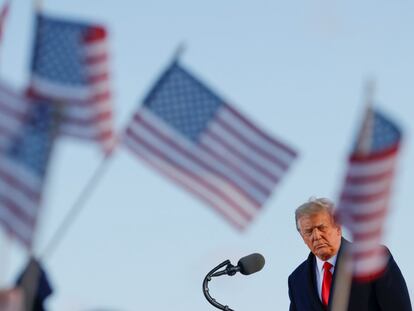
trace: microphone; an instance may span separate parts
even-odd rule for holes
[[[239,272],[244,275],[249,275],[255,273],[259,271],[264,267],[265,261],[264,257],[258,253],[254,253],[247,256],[243,257],[238,261],[237,266],[234,266],[230,263],[228,263],[226,269],[215,273],[210,276],[214,277],[226,274],[232,276]]]
[[[208,286],[208,282],[214,277],[220,276],[225,274],[231,276],[239,272],[244,275],[249,275],[257,272],[261,270],[265,263],[265,259],[260,253],[254,253],[247,256],[243,257],[238,261],[237,266],[232,265],[229,259],[223,262],[209,272],[204,279],[203,284],[203,292],[205,297],[210,304],[217,308],[221,310],[228,311],[235,311],[229,307],[218,302],[210,295]],[[223,270],[219,271],[218,270],[224,267],[227,267]]]
[[[244,257],[239,260],[237,265],[240,269],[240,273],[244,275],[249,275],[255,273],[259,271],[264,267],[265,263],[265,259],[261,254],[257,253],[252,254]]]

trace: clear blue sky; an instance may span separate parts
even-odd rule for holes
[[[414,45],[411,38],[414,25],[414,2],[406,0],[337,1],[333,0],[255,1],[215,0],[135,1],[83,0],[59,1],[43,0],[43,10],[48,13],[104,23],[110,30],[114,100],[117,129],[123,128],[153,82],[169,62],[173,52],[180,42],[185,42],[187,47],[181,61],[230,102],[276,136],[289,143],[299,151],[300,157],[255,221],[245,233],[239,234],[207,207],[145,166],[124,149],[118,151],[80,216],[51,257],[44,261],[55,290],[48,304],[50,310],[68,311],[93,310],[213,310],[202,295],[201,283],[208,270],[227,258],[235,262],[241,257],[256,251],[266,256],[266,265],[262,271],[249,277],[238,276],[214,280],[210,285],[213,296],[237,310],[284,310],[288,309],[287,276],[307,256],[308,250],[295,230],[293,214],[295,208],[312,196],[325,196],[336,200],[343,176],[347,157],[363,112],[363,89],[366,78],[373,77],[377,80],[376,98],[379,107],[402,125],[405,137],[385,239],[405,276],[412,297],[414,286],[414,275],[412,243],[412,225],[414,217],[411,194],[414,181],[413,119],[414,115]],[[40,254],[65,214],[102,159],[97,146],[63,138],[58,144],[50,169],[36,251]],[[19,89],[28,83],[33,27],[33,9],[28,0],[13,0],[0,51],[0,76]],[[1,234],[2,269],[1,284],[8,285],[23,266],[26,253],[16,244],[8,245]]]

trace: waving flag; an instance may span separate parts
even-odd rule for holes
[[[30,90],[34,95],[53,100],[55,104],[63,106],[59,131],[65,134],[90,140],[98,140],[107,152],[113,148],[114,140],[114,134],[113,130],[111,96],[109,82],[107,40],[106,30],[100,26],[63,20],[42,15],[38,15],[33,57],[32,62],[32,72]]]
[[[260,129],[233,107],[226,103],[181,66],[177,63],[173,63],[154,86],[126,130],[124,141],[128,148],[151,166],[158,170],[214,208],[238,229],[243,229],[252,221],[283,176],[296,156],[296,152]]]
[[[21,132],[22,127],[26,120],[28,111],[30,104],[27,99],[8,87],[2,83],[0,83],[0,152],[5,152],[14,139],[15,140]]]
[[[388,256],[384,248],[380,246],[384,223],[388,209],[397,157],[401,139],[401,131],[398,126],[381,113],[370,108],[367,112],[358,140],[350,157],[348,169],[338,208],[339,218],[350,231],[354,241],[352,250],[354,274],[355,278],[363,280],[374,278],[382,273],[388,261]]]
[[[22,128],[22,133],[8,147],[4,152],[0,153],[0,224],[2,224],[8,233],[16,237],[29,249],[32,242],[42,191],[43,182],[45,177],[48,162],[54,139],[56,127],[56,108],[48,104],[37,103],[33,103],[25,124]]]

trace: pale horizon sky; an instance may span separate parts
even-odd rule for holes
[[[103,24],[109,29],[116,129],[123,128],[154,82],[169,63],[177,46],[183,41],[186,47],[180,62],[225,99],[269,132],[297,150],[299,157],[251,226],[243,233],[237,232],[208,207],[158,174],[123,148],[119,148],[83,210],[54,253],[43,261],[55,291],[46,304],[50,311],[115,310],[119,311],[154,310],[213,310],[202,294],[202,282],[207,272],[227,258],[235,264],[240,257],[256,252],[263,254],[266,260],[265,269],[253,275],[216,278],[210,283],[211,295],[237,311],[258,310],[287,310],[289,305],[287,290],[287,276],[306,258],[309,251],[295,230],[294,209],[312,196],[327,197],[336,201],[342,182],[347,158],[364,111],[364,84],[369,77],[376,80],[375,104],[402,127],[404,138],[384,242],[390,249],[405,277],[412,298],[414,291],[414,253],[411,248],[413,211],[410,192],[414,181],[413,119],[414,115],[414,45],[411,38],[414,27],[414,3],[404,0],[330,1],[326,0],[268,1],[219,1],[197,2],[188,0],[158,1],[73,0],[69,2],[43,0],[43,11],[49,14]],[[71,139],[61,139],[57,145],[50,167],[39,226],[36,253],[40,254],[79,193],[103,159],[98,146]],[[9,16],[5,23],[4,37],[0,45],[0,79],[21,90],[28,82],[34,20],[33,5],[25,0],[12,0]],[[10,285],[27,259],[24,251],[16,242],[9,245],[0,229],[1,285]]]

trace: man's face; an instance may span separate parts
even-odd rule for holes
[[[325,261],[337,254],[340,246],[341,238],[342,234],[340,226],[334,223],[332,218],[327,212],[323,211],[318,213],[301,216],[298,220],[298,226],[302,237],[305,243],[314,255]]]

